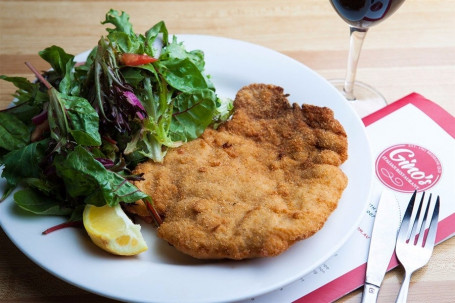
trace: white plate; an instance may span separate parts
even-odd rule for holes
[[[179,35],[179,41],[183,41],[187,49],[202,49],[206,56],[206,71],[210,74],[220,96],[234,98],[239,88],[252,83],[267,83],[282,86],[292,102],[313,104],[333,108],[336,117],[346,129],[349,142],[349,158],[341,167],[350,180],[337,208],[320,231],[312,237],[296,244],[278,257],[239,261],[202,262],[181,254],[155,236],[152,228],[144,224],[142,229],[149,246],[148,251],[136,257],[129,258],[112,256],[95,247],[81,230],[68,228],[43,236],[40,232],[65,220],[58,217],[41,217],[28,214],[15,207],[11,198],[0,204],[0,224],[6,233],[19,249],[37,264],[56,276],[83,289],[108,297],[131,302],[223,302],[245,299],[271,291],[289,283],[308,273],[334,254],[343,244],[358,225],[367,205],[373,173],[373,163],[369,145],[363,124],[345,100],[327,81],[299,62],[269,49],[248,43],[224,38],[194,35]],[[83,61],[85,53],[76,58]]]

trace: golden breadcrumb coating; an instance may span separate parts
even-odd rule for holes
[[[347,138],[343,127],[334,117],[331,109],[309,105],[290,105],[281,87],[262,84],[253,84],[239,90],[234,102],[235,110],[233,117],[217,130],[207,129],[200,138],[168,152],[163,163],[147,162],[139,165],[133,173],[143,173],[146,181],[136,182],[137,187],[152,197],[159,213],[164,217],[164,221],[158,228],[158,235],[179,250],[196,258],[207,259],[239,259],[277,255],[289,248],[295,242],[309,237],[321,229],[336,206],[349,180],[339,167],[347,158]],[[143,204],[139,202],[135,205],[128,207],[128,211],[144,216],[149,215]]]

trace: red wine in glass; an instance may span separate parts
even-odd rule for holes
[[[355,80],[358,60],[365,35],[370,27],[379,23],[391,15],[400,7],[404,0],[330,0],[333,7],[338,14],[344,21],[350,25],[350,47],[347,70],[345,79],[341,80],[331,80],[330,82],[341,91],[346,98],[350,102],[361,117],[365,116],[373,112],[387,104],[383,96],[369,85],[356,81]]]
[[[342,17],[344,21],[352,26],[359,28],[368,28],[378,23],[394,13],[401,5],[405,0],[330,0],[337,13]]]

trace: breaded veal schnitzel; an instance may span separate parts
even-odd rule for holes
[[[347,137],[343,127],[334,117],[332,110],[311,105],[290,105],[281,87],[261,84],[253,84],[240,89],[234,102],[235,110],[232,118],[217,130],[207,129],[200,138],[169,151],[162,163],[147,162],[139,165],[133,173],[143,173],[146,181],[136,182],[137,187],[152,197],[158,212],[163,216],[164,220],[157,230],[159,237],[167,241],[182,252],[201,259],[239,259],[270,256],[276,256],[290,247],[293,243],[311,236],[321,229],[336,206],[349,180],[339,167],[347,158]],[[142,202],[128,208],[128,211],[144,216],[150,215]]]

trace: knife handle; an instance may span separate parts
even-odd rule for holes
[[[364,290],[361,303],[376,303],[378,297],[379,289],[381,289],[377,286],[372,284],[366,283],[365,282]]]

